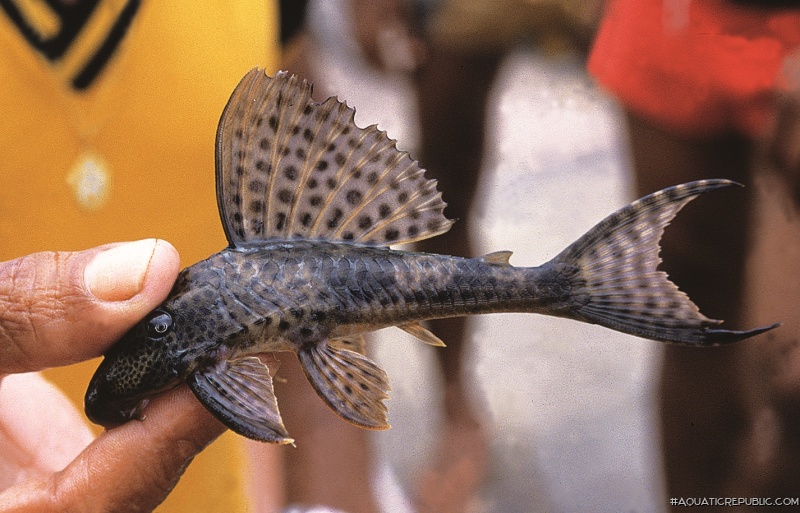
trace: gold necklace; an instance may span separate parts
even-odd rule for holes
[[[45,75],[51,77],[49,91],[63,106],[66,121],[79,142],[78,155],[67,172],[65,182],[72,190],[74,199],[81,208],[88,211],[98,210],[107,203],[111,195],[113,180],[112,169],[97,147],[96,138],[120,107],[112,95],[122,77],[123,59],[130,45],[126,44],[140,8],[141,0],[64,0],[60,3],[43,3],[13,0],[0,5],[28,43],[46,70]]]

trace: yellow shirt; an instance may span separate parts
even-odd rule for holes
[[[214,141],[216,125],[229,94],[246,71],[257,64],[273,71],[278,59],[277,16],[273,3],[260,0],[193,2],[143,2],[136,0],[103,0],[89,13],[71,11],[71,16],[59,15],[43,1],[13,0],[0,8],[0,225],[0,261],[39,251],[55,249],[78,250],[110,242],[159,236],[175,244],[186,266],[219,250],[226,244],[217,213],[214,186]],[[195,460],[160,512],[247,511],[247,504],[242,489],[242,451],[236,436],[226,433]],[[46,372],[82,408],[84,390],[98,361]]]

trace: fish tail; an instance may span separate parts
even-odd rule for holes
[[[774,328],[777,324],[746,331],[734,331],[717,328],[722,321],[710,319],[700,313],[698,308],[657,266],[661,262],[659,242],[666,227],[684,205],[702,193],[739,184],[728,180],[717,179],[697,181],[667,188],[644,197],[623,208],[605,219],[554,258],[549,264],[573,269],[570,288],[573,302],[568,317],[646,338],[687,345],[716,345],[738,341]]]

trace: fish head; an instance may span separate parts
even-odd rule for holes
[[[172,313],[167,308],[158,308],[128,331],[106,354],[91,380],[85,398],[85,413],[92,422],[108,427],[121,424],[133,418],[141,418],[141,412],[150,396],[178,385],[181,381],[176,360],[171,349],[175,347],[177,337]]]

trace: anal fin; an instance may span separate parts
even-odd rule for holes
[[[387,399],[390,388],[386,373],[367,357],[346,349],[341,349],[323,342],[299,351],[298,356],[309,381],[320,396],[336,413],[349,422],[368,429],[388,429],[387,409],[382,400]]]
[[[427,344],[436,347],[446,347],[446,344],[442,340],[427,329],[417,323],[406,323],[398,326],[399,328]]]
[[[193,373],[188,380],[188,385],[204,406],[232,431],[249,438],[270,443],[285,444],[293,443],[284,425],[279,412],[268,367],[256,357],[250,356],[229,361],[224,360],[209,368]]]

